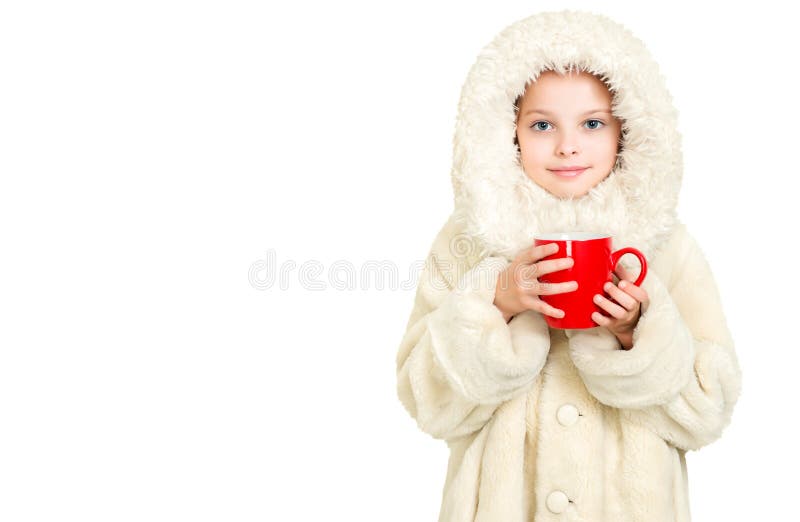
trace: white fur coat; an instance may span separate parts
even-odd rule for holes
[[[422,431],[446,442],[451,452],[442,498],[439,522],[513,522],[557,520],[656,522],[690,521],[685,453],[715,441],[729,422],[740,392],[741,373],[712,273],[699,245],[675,215],[682,165],[675,111],[657,67],[641,43],[629,31],[602,15],[569,10],[536,14],[507,27],[479,55],[462,90],[454,147],[455,210],[433,241],[397,357],[397,387],[400,400]],[[633,335],[633,349],[622,351],[615,337],[603,327],[580,330],[551,330],[537,311],[522,312],[507,324],[493,302],[497,277],[521,249],[531,246],[535,232],[566,230],[606,231],[614,235],[614,248],[633,245],[648,256],[648,273],[642,285],[650,297]],[[513,103],[529,79],[546,68],[561,70],[574,63],[602,76],[614,89],[614,111],[623,122],[624,142],[618,163],[612,174],[581,199],[559,200],[528,179],[522,171],[515,145]]]

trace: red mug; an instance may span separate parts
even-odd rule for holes
[[[613,272],[621,257],[627,253],[635,254],[641,263],[641,271],[634,285],[640,285],[647,273],[647,263],[644,255],[637,249],[630,247],[623,248],[612,252],[612,239],[609,235],[584,232],[537,234],[534,239],[535,246],[552,243],[556,243],[560,246],[557,252],[542,259],[543,260],[571,257],[575,261],[571,268],[559,270],[538,277],[539,282],[556,283],[578,281],[578,290],[566,293],[538,296],[546,303],[565,312],[564,317],[560,318],[544,315],[547,324],[552,328],[565,329],[584,329],[599,326],[591,317],[594,311],[608,316],[604,309],[595,303],[593,298],[597,294],[610,298],[603,288],[606,282],[613,282]]]

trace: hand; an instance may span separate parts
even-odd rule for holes
[[[612,299],[597,294],[594,298],[596,304],[609,313],[611,317],[606,316],[598,312],[594,312],[591,317],[599,325],[605,327],[615,335],[624,349],[629,351],[633,346],[632,334],[641,315],[642,304],[649,305],[649,298],[645,290],[633,283],[635,277],[620,264],[614,274],[619,276],[618,285],[612,282],[605,283],[604,289]]]
[[[539,276],[561,270],[571,268],[574,264],[574,259],[567,257],[540,261],[540,259],[556,253],[559,247],[558,243],[550,243],[523,250],[499,276],[496,287],[494,304],[502,313],[507,323],[515,315],[525,310],[530,309],[555,318],[564,318],[564,311],[551,306],[540,299],[538,295],[550,295],[575,291],[578,287],[577,281],[571,281],[560,283],[542,283],[537,280]]]

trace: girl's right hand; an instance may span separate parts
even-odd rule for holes
[[[509,322],[512,317],[528,309],[556,318],[564,318],[564,312],[546,303],[539,298],[540,295],[550,295],[571,292],[577,290],[578,286],[577,280],[560,283],[542,283],[537,280],[539,276],[560,270],[570,268],[574,265],[574,260],[570,257],[539,261],[543,258],[558,252],[558,243],[550,243],[523,250],[499,276],[497,281],[494,304],[502,313],[505,320]]]

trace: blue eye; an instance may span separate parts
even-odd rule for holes
[[[539,125],[552,125],[548,122],[544,121],[538,121],[531,124],[530,128],[536,130],[542,131],[547,130],[547,128],[543,128]],[[589,129],[591,130],[595,130],[605,125],[602,121],[595,119],[590,119],[584,123],[590,124],[594,123],[599,125],[590,126]]]

